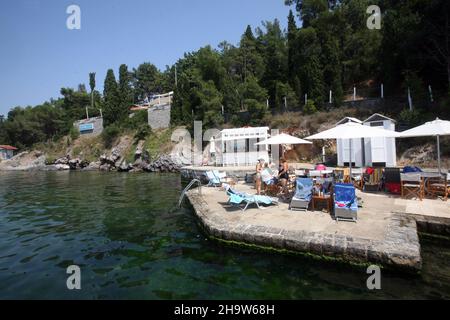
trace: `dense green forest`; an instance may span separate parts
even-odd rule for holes
[[[96,91],[95,74],[89,74],[89,92],[83,84],[76,89],[61,88],[61,98],[33,107],[18,107],[11,109],[6,119],[0,120],[0,143],[9,143],[21,148],[69,134],[73,121],[85,117],[87,108],[90,116],[95,116],[102,110],[106,126],[117,127],[136,126],[128,120],[128,107],[152,94],[173,91],[172,124],[190,126],[193,120],[203,120],[204,128],[221,126],[228,121],[232,126],[266,124],[268,115],[290,111],[297,111],[309,114],[322,110],[341,107],[346,94],[355,86],[369,89],[377,88],[383,82],[386,97],[405,97],[407,88],[411,90],[416,109],[414,116],[402,114],[405,119],[421,119],[420,112],[431,114],[427,102],[428,86],[432,86],[434,95],[440,104],[439,113],[448,112],[448,96],[450,92],[450,6],[447,0],[334,0],[286,0],[285,4],[291,8],[287,18],[288,30],[283,30],[278,20],[265,22],[255,29],[248,25],[237,45],[223,41],[217,48],[206,46],[194,52],[187,53],[172,66],[161,72],[152,63],[144,63],[130,71],[126,65],[120,65],[117,79],[112,69],[107,72],[102,93]],[[381,30],[367,28],[367,7],[375,4],[381,8]],[[331,104],[329,100],[330,89],[333,93]]]

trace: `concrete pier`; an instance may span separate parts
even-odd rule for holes
[[[359,209],[357,223],[335,221],[330,214],[320,211],[309,212],[289,211],[286,203],[267,207],[263,210],[250,206],[245,212],[227,203],[228,197],[222,188],[203,188],[200,195],[196,188],[188,192],[187,196],[203,228],[210,236],[219,239],[264,247],[322,256],[354,263],[373,263],[391,267],[419,271],[422,264],[418,231],[418,227],[439,229],[445,233],[450,229],[450,210],[448,204],[440,200],[431,200],[437,208],[432,209],[440,212],[440,216],[419,214],[408,212],[411,202],[418,204],[419,200],[405,200],[384,195],[357,193],[363,199],[363,208]],[[240,191],[254,193],[253,187],[240,183],[236,188]],[[415,205],[417,211],[420,206]]]

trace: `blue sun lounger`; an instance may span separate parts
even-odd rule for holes
[[[310,178],[296,178],[296,190],[294,195],[291,201],[289,209],[292,210],[300,210],[307,211],[312,198],[313,184],[313,180]]]
[[[334,191],[335,195],[334,204],[334,208],[336,221],[343,220],[352,221],[356,222],[357,220],[358,203],[356,195],[355,187],[351,184],[343,184],[339,183],[335,185]]]
[[[208,187],[212,186],[213,187],[219,186],[221,185],[221,181],[220,177],[216,176],[213,171],[206,171],[205,174],[208,180]]]
[[[247,209],[249,205],[254,204],[259,208],[257,209],[262,209],[261,205],[267,205],[278,204],[278,199],[266,196],[258,195],[252,195],[245,193],[239,192],[233,189],[228,185],[224,185],[225,189],[229,198],[228,203],[238,207],[243,211]]]

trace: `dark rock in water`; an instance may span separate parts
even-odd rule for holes
[[[66,170],[70,170],[72,168],[69,165],[65,164],[57,164],[53,167],[55,167],[55,170],[59,170],[62,171]]]
[[[118,171],[121,172],[126,172],[131,171],[129,170],[133,169],[133,166],[131,164],[127,164],[126,160],[125,162],[124,160],[118,168]]]
[[[102,171],[111,171],[111,165],[110,165],[106,163],[101,165],[100,164],[99,170]]]
[[[167,155],[162,155],[156,160],[150,163],[145,169],[146,171],[153,172],[179,172],[180,170],[180,165],[179,165],[173,161],[171,157]]]
[[[80,162],[80,159],[76,158],[77,159],[71,159],[68,164],[71,170],[76,170]]]
[[[86,168],[90,165],[89,161],[85,160],[81,160],[79,163],[79,167],[82,169]]]

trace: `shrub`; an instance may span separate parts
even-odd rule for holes
[[[112,145],[114,141],[120,133],[120,128],[114,124],[109,126],[104,129],[101,135],[103,142],[103,143],[106,148],[110,148]]]
[[[71,140],[73,141],[79,138],[80,134],[78,129],[77,129],[73,126],[72,126],[69,133]]]
[[[142,124],[138,127],[136,132],[134,138],[136,142],[140,140],[144,140],[147,136],[149,136],[152,131],[148,124],[144,123],[146,124]]]
[[[308,100],[306,104],[303,109],[303,112],[306,114],[313,114],[317,112],[318,111],[313,100]]]
[[[418,110],[416,110],[410,111],[409,109],[405,109],[400,112],[399,117],[399,122],[409,127],[413,127],[419,125],[422,121],[423,117],[422,113]]]
[[[123,126],[124,127],[128,129],[139,129],[142,125],[146,124],[148,127],[148,111],[146,110],[141,110],[139,111],[134,113],[132,117],[128,118],[124,121]]]

